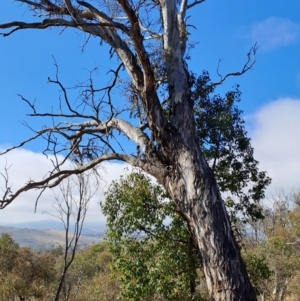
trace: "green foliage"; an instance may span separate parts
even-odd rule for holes
[[[111,278],[111,271],[110,266],[112,258],[108,248],[107,244],[103,243],[102,244],[94,245],[77,253],[71,267],[68,272],[64,285],[65,291],[69,292],[68,300],[77,301],[100,301],[117,300],[119,293],[119,284],[117,280]],[[64,292],[64,299],[66,297]]]
[[[244,125],[245,123],[242,117],[243,112],[236,105],[241,100],[241,93],[237,85],[233,91],[226,93],[225,97],[218,95],[214,95],[215,87],[212,83],[207,72],[203,72],[197,79],[193,74],[191,78],[193,85],[193,94],[196,124],[198,135],[205,157],[215,174],[221,192],[228,192],[238,199],[235,203],[234,198],[230,204],[229,211],[234,219],[238,212],[242,213],[245,219],[250,216],[252,218],[262,218],[261,207],[256,205],[264,196],[266,187],[270,184],[271,180],[266,173],[258,170],[258,161],[254,159],[253,150]]]
[[[174,203],[169,201],[165,193],[160,186],[151,183],[151,179],[140,173],[134,172],[126,177],[122,177],[119,182],[113,182],[106,195],[106,201],[102,206],[103,211],[107,218],[107,224],[108,230],[107,235],[110,248],[113,257],[112,268],[116,274],[120,273],[121,289],[121,295],[126,300],[153,300],[160,297],[164,300],[193,300],[196,296],[194,288],[197,275],[197,269],[200,263],[189,237],[186,224],[176,211]]]
[[[18,244],[15,243],[10,234],[6,233],[2,233],[0,239],[0,275],[4,273],[9,272],[13,269],[15,259],[16,259],[19,247]]]
[[[243,255],[244,262],[245,262],[248,273],[249,276],[253,285],[256,286],[263,280],[267,280],[272,274],[272,273],[268,265],[266,258],[260,254],[252,253],[251,252]]]
[[[41,253],[35,252],[28,248],[20,247],[16,244],[9,234],[3,234],[0,238],[0,300],[10,301],[19,300],[26,301],[37,300],[53,300],[57,289],[57,282],[61,273],[61,259],[64,255],[60,246],[50,252]],[[62,293],[59,300],[86,301],[101,301],[116,300],[119,295],[119,283],[110,277],[111,270],[109,266],[111,263],[112,256],[108,250],[108,245],[104,243],[100,245],[96,245],[84,250],[78,251],[65,279],[63,285]]]
[[[107,251],[107,246],[104,244],[97,244],[90,247],[82,252],[78,252],[78,253],[75,257],[74,264],[71,266],[69,274],[76,278],[80,277],[83,278],[88,279],[92,278],[100,272],[108,268],[108,264],[111,260],[111,255]]]
[[[264,219],[253,223],[245,236],[243,245],[246,251],[243,257],[247,267],[248,273],[259,294],[266,300],[285,300],[288,295],[299,296],[300,292],[299,284],[300,276],[300,247],[299,249],[300,236],[298,231],[300,223],[300,207],[296,202],[300,195],[293,193],[287,196],[283,192],[279,192],[263,210]],[[251,227],[254,231],[254,239],[250,239]],[[297,300],[292,298],[290,300]]]
[[[43,300],[52,293],[50,288],[51,284],[56,278],[56,274],[53,263],[54,259],[50,254],[45,253],[39,254],[27,248],[20,248],[13,240],[9,234],[2,234],[0,241],[0,294],[1,300],[13,300],[17,297],[21,300],[29,300],[33,298]]]

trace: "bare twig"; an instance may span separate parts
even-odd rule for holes
[[[249,51],[247,55],[247,60],[243,67],[241,71],[229,73],[224,76],[223,76],[219,73],[219,69],[221,60],[220,59],[218,65],[217,69],[217,73],[220,78],[221,79],[217,82],[211,84],[210,87],[215,87],[213,86],[221,85],[228,77],[235,76],[241,76],[252,68],[256,61],[256,53],[258,48],[259,47],[255,44]]]
[[[67,273],[74,260],[86,215],[91,198],[95,195],[98,188],[92,189],[90,182],[90,174],[85,175],[81,174],[76,176],[76,180],[69,178],[64,185],[63,183],[59,185],[60,191],[60,195],[54,194],[55,201],[53,205],[57,212],[57,218],[62,221],[65,229],[65,243],[62,270],[56,292],[55,301],[58,301],[64,284]],[[74,223],[74,230],[72,235],[71,233],[71,227]]]
[[[187,9],[189,9],[195,6],[204,2],[206,1],[204,0],[199,0],[195,1],[189,5],[187,5]]]
[[[294,245],[295,244],[300,243],[300,238],[295,241],[293,242],[287,242],[286,244],[290,245]]]

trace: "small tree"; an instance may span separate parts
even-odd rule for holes
[[[74,297],[71,291],[72,287],[66,281],[67,273],[73,262],[75,257],[84,222],[88,208],[89,203],[96,190],[92,188],[89,175],[87,174],[80,174],[68,179],[59,185],[60,194],[54,194],[55,201],[53,205],[58,214],[57,217],[63,222],[65,233],[65,243],[62,256],[63,259],[61,271],[55,296],[55,301],[58,301],[63,290],[65,296],[64,299],[69,300]],[[77,286],[74,290],[76,295],[80,285],[80,281],[78,281]]]
[[[149,178],[138,172],[133,172],[126,177],[122,177],[119,182],[113,182],[106,195],[106,200],[102,207],[104,213],[107,217],[107,237],[113,257],[112,267],[116,275],[120,274],[121,292],[125,300],[154,300],[159,297],[165,300],[193,300],[196,296],[196,283],[199,279],[197,274],[200,264],[190,233],[185,222],[176,211],[174,204],[169,200],[160,186],[152,184]]]

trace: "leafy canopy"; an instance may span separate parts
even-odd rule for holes
[[[197,276],[197,268],[200,264],[188,232],[186,224],[176,211],[175,204],[167,199],[167,196],[160,186],[153,184],[150,179],[140,172],[134,172],[116,182],[113,182],[106,194],[106,200],[102,207],[104,213],[107,217],[107,234],[109,245],[113,256],[112,265],[114,273],[121,272],[121,293],[125,300],[153,300],[154,296],[160,296],[165,300],[191,300],[195,295],[195,283]]]
[[[255,218],[262,218],[261,209],[257,204],[264,196],[266,187],[270,184],[271,180],[264,171],[259,171],[258,167],[259,163],[254,157],[254,150],[245,128],[245,122],[242,116],[243,111],[239,109],[237,105],[241,100],[241,93],[239,86],[235,86],[233,90],[226,93],[224,97],[218,94],[214,94],[216,87],[211,81],[208,72],[203,72],[201,76],[197,77],[192,74],[193,87],[192,91],[194,102],[194,107],[197,132],[204,155],[211,168],[212,168],[216,177],[220,191],[224,193],[228,193],[232,196],[227,199],[226,205],[231,213],[231,218],[235,218],[238,212],[242,213],[244,218],[250,217]]]

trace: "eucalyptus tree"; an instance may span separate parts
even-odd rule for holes
[[[175,204],[168,199],[168,195],[143,174],[135,171],[113,182],[107,191],[105,201],[102,205],[103,212],[107,218],[107,237],[113,257],[112,267],[116,271],[120,271],[121,293],[125,299],[146,300],[163,296],[164,300],[185,299],[190,300],[199,299],[199,289],[203,284],[198,276],[200,263],[186,224],[176,210]],[[259,171],[258,162],[254,158],[250,140],[247,136],[241,111],[237,106],[241,96],[238,85],[224,95],[214,94],[214,88],[210,86],[211,82],[208,72],[203,72],[201,76],[195,78],[192,90],[195,103],[195,111],[196,127],[200,142],[201,148],[208,163],[213,170],[221,192],[229,192],[231,197],[225,201],[236,235],[241,238],[240,224],[248,221],[255,222],[262,217],[262,207],[259,202],[264,196],[265,189],[270,181],[265,172]],[[263,260],[254,256],[246,261],[251,278],[255,285],[262,280],[261,276],[265,277],[269,275]]]
[[[4,193],[0,203],[3,209],[24,192],[33,189],[45,190],[56,186],[64,179],[73,174],[79,174],[91,169],[97,172],[100,164],[108,160],[120,160],[140,168],[157,179],[167,192],[176,205],[177,209],[186,221],[200,255],[211,300],[256,300],[256,296],[240,256],[239,250],[233,236],[228,216],[213,171],[209,166],[200,147],[194,112],[194,100],[192,96],[193,81],[186,62],[186,49],[188,45],[187,12],[193,9],[204,1],[145,0],[85,1],[61,0],[18,0],[32,11],[37,22],[16,21],[0,24],[0,28],[4,29],[3,36],[9,36],[17,31],[29,29],[45,29],[53,27],[73,28],[99,38],[101,42],[109,45],[111,55],[118,58],[120,65],[113,71],[114,77],[110,84],[102,88],[96,87],[92,78],[79,86],[79,98],[82,102],[81,106],[72,102],[68,91],[60,80],[57,73],[53,79],[49,78],[49,82],[57,85],[63,91],[58,113],[49,113],[39,112],[33,102],[21,96],[32,111],[31,116],[51,116],[51,124],[35,131],[32,136],[15,147],[20,147],[35,139],[46,138],[45,153],[54,155],[53,168],[41,181],[30,181],[12,193],[7,168],[4,172]],[[241,75],[252,67],[255,60],[256,46],[248,54],[246,62],[239,72],[234,72],[220,78],[219,82],[211,83],[212,87],[222,83],[229,75]],[[113,91],[119,87],[119,77],[126,73],[124,77],[123,91],[124,103],[128,108],[128,118],[119,107]],[[136,144],[137,148],[136,154],[129,154],[124,151],[121,144],[115,143],[123,135]],[[72,168],[67,164],[68,160],[75,162]],[[62,122],[62,118],[68,119],[68,122]],[[63,154],[63,160],[59,154]]]

